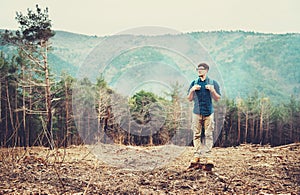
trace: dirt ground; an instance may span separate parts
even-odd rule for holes
[[[0,194],[118,194],[300,194],[300,143],[276,147],[251,145],[242,145],[237,147],[221,148],[213,148],[212,156],[215,166],[211,172],[196,169],[187,171],[192,154],[192,147],[183,147],[179,153],[173,158],[168,158],[169,153],[160,154],[160,150],[155,148],[156,153],[152,156],[143,155],[153,153],[152,147],[132,147],[120,146],[116,150],[116,146],[105,146],[105,151],[110,151],[110,155],[103,155],[100,159],[101,153],[94,153],[95,147],[87,146],[74,146],[64,149],[51,150],[41,147],[33,147],[26,150],[22,148],[0,148]],[[137,163],[131,163],[131,167],[120,165],[129,164],[129,160],[138,162],[137,157],[141,160]],[[164,162],[157,165],[149,164],[149,162]],[[128,153],[120,153],[120,151],[131,151]],[[104,161],[110,158],[116,161]],[[151,167],[145,170],[140,167]]]

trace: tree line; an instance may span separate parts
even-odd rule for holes
[[[274,103],[262,93],[255,91],[245,99],[237,98],[234,100],[225,99],[226,109],[226,113],[223,128],[217,144],[221,146],[227,146],[238,145],[242,143],[246,143],[263,144],[261,145],[269,144],[273,146],[292,143],[300,141],[300,102],[295,96],[291,95],[290,99],[283,103]]]
[[[130,145],[160,145],[170,143],[181,145],[191,145],[192,133],[190,129],[191,106],[181,92],[180,84],[173,85],[170,93],[166,94],[168,98],[159,97],[150,92],[140,91],[129,98],[122,97],[109,87],[101,75],[97,79],[96,83],[91,82],[88,78],[76,79],[69,75],[64,73],[56,80],[51,73],[51,67],[48,63],[48,54],[51,50],[51,37],[56,35],[51,29],[51,21],[48,16],[48,9],[42,10],[36,5],[36,11],[28,10],[28,14],[17,13],[16,19],[20,25],[20,31],[13,32],[7,31],[1,34],[1,45],[9,45],[18,51],[12,57],[2,51],[0,55],[0,140],[1,146],[11,147],[16,146],[28,147],[38,145],[48,146],[52,149],[56,147],[66,147],[73,144],[114,143]],[[286,103],[278,104],[272,103],[270,99],[262,94],[255,92],[244,99],[240,98],[232,100],[224,98],[215,105],[216,131],[215,135],[216,141],[215,146],[230,146],[245,143],[253,143],[279,145],[300,141],[300,122],[299,118],[300,102],[293,95]]]
[[[1,99],[0,104],[0,140],[1,146],[11,147],[16,146],[26,146],[41,145],[51,147],[65,147],[75,144],[112,143],[131,145],[160,145],[172,142],[181,145],[191,145],[192,132],[189,128],[190,124],[191,105],[181,93],[179,85],[174,85],[168,99],[159,97],[150,92],[140,91],[128,99],[122,97],[110,88],[102,77],[98,78],[96,83],[92,83],[89,79],[85,78],[79,81],[67,74],[62,74],[61,79],[57,81],[51,80],[51,122],[50,133],[47,126],[46,88],[38,75],[31,75],[33,70],[24,68],[25,64],[22,56],[14,56],[8,61],[2,51],[0,58],[0,95]],[[300,102],[295,97],[291,96],[290,100],[283,104],[275,104],[268,98],[256,92],[244,99],[238,98],[232,100],[224,98],[219,102],[215,104],[216,131],[220,131],[217,137],[216,146],[230,146],[246,143],[281,145],[300,141]],[[154,132],[143,133],[141,128],[122,126],[119,117],[124,115],[129,112],[131,124],[145,125],[151,121],[155,115],[164,115],[162,123]],[[150,109],[152,104],[156,105],[156,112]],[[76,96],[72,98],[74,89],[78,90]],[[128,108],[122,108],[122,105],[128,105]]]

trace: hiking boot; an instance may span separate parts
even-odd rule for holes
[[[209,164],[214,165],[214,162],[210,159],[205,159],[204,162],[204,164]]]
[[[207,160],[206,163],[207,164],[212,164],[213,166],[214,162],[215,161],[210,160]]]
[[[200,162],[200,158],[199,157],[195,157],[191,160],[191,164],[196,164]]]

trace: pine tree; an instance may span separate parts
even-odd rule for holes
[[[35,12],[29,9],[27,15],[23,15],[21,12],[17,12],[16,19],[20,26],[20,31],[16,31],[15,33],[9,32],[7,29],[2,36],[2,40],[6,43],[16,45],[25,55],[28,60],[34,65],[33,68],[34,74],[38,75],[42,73],[44,77],[42,83],[35,83],[36,86],[40,86],[44,88],[45,111],[43,111],[39,114],[46,113],[46,122],[42,116],[41,119],[45,124],[45,131],[49,146],[53,150],[54,146],[52,127],[52,110],[51,99],[52,99],[49,67],[48,60],[48,52],[50,48],[50,43],[49,39],[56,34],[51,30],[51,21],[48,14],[48,8],[42,11],[37,4]]]

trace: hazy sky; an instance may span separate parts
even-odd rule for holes
[[[92,35],[111,35],[128,29],[145,26],[157,26],[170,28],[182,32],[224,30],[240,30],[271,33],[279,33],[296,32],[300,33],[300,0],[77,0],[9,0],[0,0],[0,29],[17,29],[18,25],[15,19],[16,11],[20,11],[24,14],[27,14],[27,8],[35,10],[35,5],[39,4],[41,8],[48,7],[54,30],[63,30],[71,32]]]

